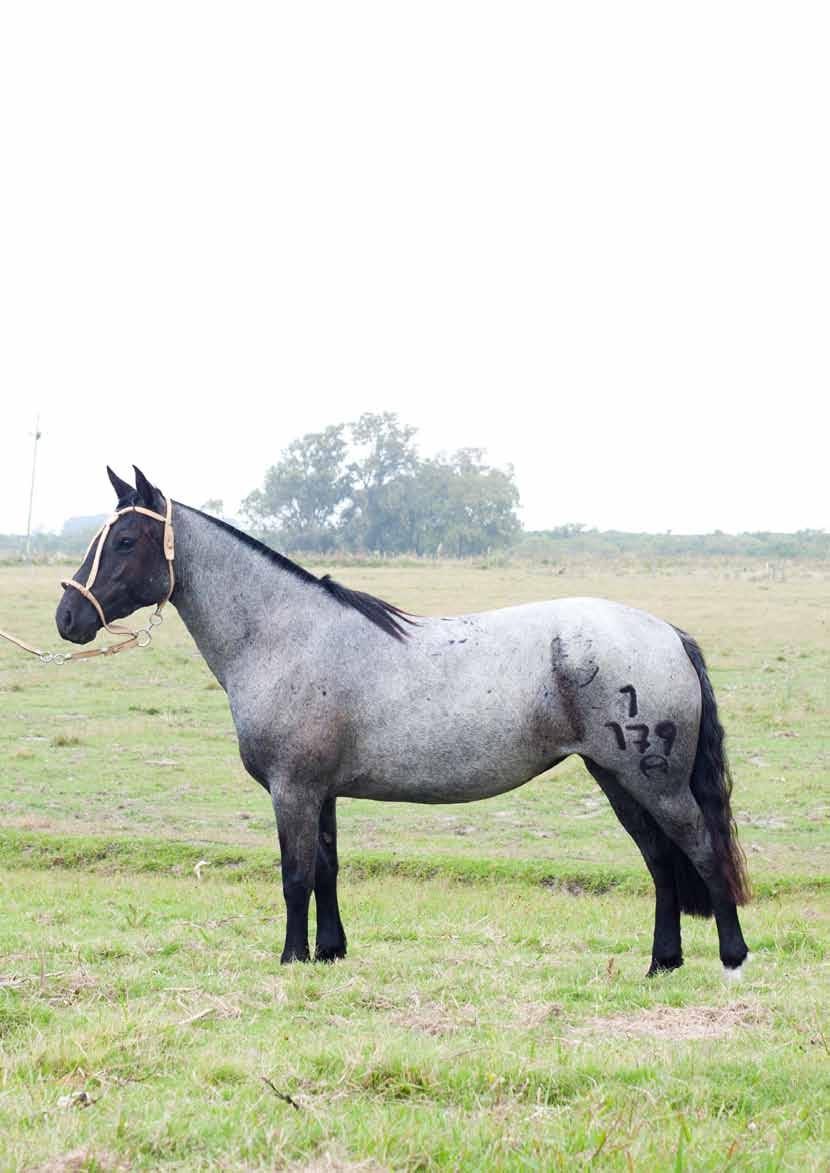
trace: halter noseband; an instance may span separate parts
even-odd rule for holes
[[[175,585],[174,562],[175,551],[172,518],[172,499],[167,497],[165,515],[141,506],[131,505],[116,511],[101,527],[93,537],[84,557],[84,562],[94,546],[95,552],[91,569],[85,585],[71,578],[60,583],[65,588],[72,587],[93,605],[98,614],[104,628],[114,634],[122,634],[130,637],[109,651],[120,650],[128,645],[146,646],[150,641],[150,629],[162,620],[161,610],[171,597]],[[169,580],[168,590],[164,598],[156,604],[156,609],[151,617],[148,628],[137,631],[109,623],[100,604],[91,591],[98,572],[105,542],[112,527],[120,517],[129,512],[139,513],[159,521],[164,525],[163,549],[168,568]]]

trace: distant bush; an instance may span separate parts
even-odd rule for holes
[[[488,565],[501,565],[512,559],[544,564],[579,559],[608,560],[624,559],[681,561],[694,559],[739,557],[765,561],[788,560],[830,560],[830,533],[822,530],[803,530],[790,534],[761,531],[734,535],[716,531],[710,534],[694,535],[634,533],[588,529],[577,524],[568,524],[548,530],[519,532],[507,551],[496,544],[491,550],[473,554],[486,559]],[[102,518],[76,519],[81,524],[65,525],[61,533],[38,533],[32,536],[31,558],[38,562],[78,561],[84,553]],[[342,564],[383,565],[387,560],[417,562],[434,555],[402,548],[385,556],[378,553],[356,553],[345,550],[314,551],[286,545],[280,547],[283,553],[294,554],[302,561],[335,561]],[[26,543],[23,535],[0,535],[0,563],[14,563],[23,559]],[[448,548],[437,550],[438,557],[454,557],[458,552],[451,543]]]
[[[588,557],[613,559],[632,555],[641,559],[673,559],[719,557],[747,557],[765,560],[784,559],[830,559],[830,534],[822,530],[802,530],[795,533],[785,534],[763,531],[733,535],[720,532],[696,535],[633,533],[587,529],[578,525],[566,525],[549,530],[523,532],[512,549],[515,556],[537,562],[560,561],[566,558]]]

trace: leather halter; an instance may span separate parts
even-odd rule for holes
[[[129,639],[107,650],[111,653],[133,645],[144,646],[150,642],[150,629],[162,620],[161,611],[172,595],[175,584],[174,562],[175,550],[172,520],[172,499],[167,497],[165,515],[141,506],[131,505],[116,511],[101,527],[93,537],[84,557],[84,562],[94,546],[95,552],[91,568],[85,585],[73,579],[60,581],[64,588],[72,587],[93,605],[99,616],[102,626],[111,633],[128,635]],[[138,513],[160,521],[164,526],[163,549],[168,569],[169,581],[167,593],[157,604],[148,628],[137,631],[108,622],[101,606],[92,591],[99,569],[104,546],[110,530],[120,517],[131,512]]]
[[[73,579],[63,580],[60,584],[65,588],[72,587],[77,590],[94,606],[105,629],[115,634],[125,634],[127,638],[116,644],[73,653],[59,652],[44,652],[7,632],[0,629],[0,637],[12,643],[22,650],[37,656],[44,664],[60,664],[102,655],[112,655],[136,646],[147,647],[152,639],[152,629],[163,621],[162,609],[172,595],[175,584],[174,562],[175,552],[172,519],[172,499],[167,498],[164,515],[141,506],[132,505],[116,511],[94,535],[85,553],[82,566],[92,549],[96,546],[93,563],[85,585]],[[105,542],[110,530],[119,517],[130,512],[136,512],[160,521],[164,525],[163,548],[169,575],[168,589],[164,598],[157,603],[146,627],[136,631],[107,622],[102,608],[91,589],[97,575]]]

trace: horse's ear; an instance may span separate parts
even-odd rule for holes
[[[140,469],[134,465],[134,469],[136,477],[136,486],[138,502],[146,507],[151,509],[155,508],[157,499],[158,491],[148,480]]]
[[[132,485],[122,479],[107,465],[107,471],[110,482],[116,494],[118,500],[120,501],[134,494],[135,490]]]

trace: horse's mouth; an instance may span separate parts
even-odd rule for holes
[[[81,645],[87,644],[93,641],[97,634],[98,628],[87,632],[80,633],[74,633],[67,636],[65,638],[74,643]]]
[[[65,632],[61,630],[60,624],[58,630],[61,638],[75,644],[82,645],[88,644],[94,640],[97,634],[98,628],[80,631],[73,629]]]

